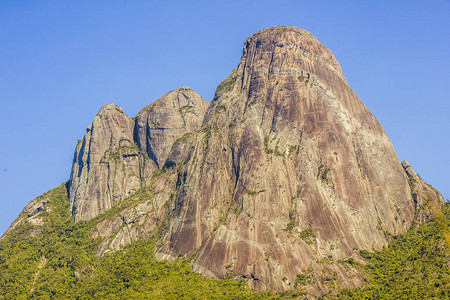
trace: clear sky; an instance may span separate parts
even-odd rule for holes
[[[130,116],[134,116],[140,109],[169,91],[185,85],[190,86],[208,100],[212,99],[216,87],[238,64],[245,38],[261,29],[278,25],[296,26],[308,30],[335,54],[350,85],[381,123],[395,147],[400,160],[407,159],[423,179],[441,191],[447,200],[450,196],[449,156],[450,142],[450,0],[409,1],[282,1],[50,1],[29,1],[1,0],[0,5],[0,234],[4,232],[25,205],[39,195],[69,179],[75,145],[102,105],[112,102],[123,107]]]

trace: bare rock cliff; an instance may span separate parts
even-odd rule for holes
[[[188,87],[182,87],[168,93],[142,110],[134,119],[127,116],[121,108],[113,104],[108,104],[102,107],[94,119],[93,124],[87,128],[87,133],[77,144],[71,173],[69,197],[75,220],[90,220],[141,189],[150,181],[153,173],[162,167],[174,142],[185,134],[199,129],[202,123],[204,113],[210,104]]]
[[[160,99],[141,110],[135,118],[136,124],[135,133],[135,137],[137,144],[142,151],[146,152],[150,158],[152,158],[158,167],[162,167],[172,147],[173,143],[187,132],[194,132],[200,129],[204,115],[210,103],[206,101],[198,94],[188,87],[182,87],[173,92],[169,92]]]
[[[401,164],[405,171],[407,175],[411,193],[412,198],[414,203],[416,215],[415,220],[421,223],[425,223],[429,221],[433,216],[437,209],[441,207],[446,203],[442,195],[435,189],[430,185],[424,182],[422,179],[414,170],[406,160],[403,160]]]
[[[187,162],[183,170],[170,227],[164,238],[165,244],[159,249],[160,257],[175,257],[180,253],[194,255],[193,264],[197,271],[217,277],[224,277],[231,273],[249,279],[251,286],[257,289],[283,290],[291,288],[298,274],[309,271],[314,279],[310,292],[319,294],[327,289],[326,283],[329,279],[350,286],[359,284],[357,276],[352,278],[342,266],[331,264],[325,268],[333,274],[331,279],[322,274],[325,267],[317,262],[325,258],[340,259],[357,255],[357,249],[378,249],[387,244],[387,233],[395,235],[407,231],[414,217],[414,209],[407,178],[392,145],[382,127],[349,86],[334,55],[308,32],[294,27],[276,27],[260,31],[246,40],[242,60],[229,77],[220,84],[213,101],[205,116],[203,128],[196,137]]]
[[[213,100],[210,104],[189,88],[183,87],[169,93],[145,108],[133,119],[125,115],[121,108],[109,103],[101,109],[76,149],[71,177],[69,197],[75,220],[89,220],[116,205],[119,212],[100,219],[92,238],[101,235],[104,239],[99,250],[99,256],[140,238],[145,238],[158,232],[159,240],[155,255],[162,259],[189,258],[195,270],[211,277],[223,278],[229,276],[245,279],[256,290],[288,290],[299,284],[311,295],[320,296],[333,288],[354,287],[361,283],[359,271],[337,261],[352,257],[358,261],[360,249],[379,249],[388,243],[390,236],[406,232],[414,220],[426,221],[430,211],[419,214],[417,209],[427,203],[442,204],[442,199],[427,186],[407,164],[401,165],[390,141],[379,123],[349,86],[334,55],[308,32],[298,28],[282,26],[261,30],[246,40],[240,63],[218,87]],[[298,275],[305,280],[299,283]]]

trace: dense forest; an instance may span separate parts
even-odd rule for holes
[[[122,250],[105,256],[99,259],[96,254],[102,238],[92,239],[88,233],[106,213],[88,222],[74,222],[69,209],[66,186],[64,184],[42,195],[49,199],[47,204],[50,209],[41,212],[44,220],[44,226],[37,227],[24,221],[6,234],[0,242],[0,299],[134,299],[138,298],[185,299],[301,299],[305,296],[304,284],[308,284],[300,275],[292,291],[275,294],[266,292],[257,293],[247,287],[246,282],[236,280],[232,277],[220,280],[208,279],[192,271],[188,260],[181,257],[174,262],[158,261],[153,254],[158,232],[150,239],[133,243]],[[444,236],[449,234],[448,227],[450,220],[450,205],[446,204],[442,210],[437,212],[432,220],[424,225],[414,225],[407,234],[393,237],[390,246],[379,251],[361,251],[361,256],[366,262],[362,264],[352,259],[334,262],[348,264],[360,269],[364,277],[364,285],[357,289],[340,291],[324,296],[326,299],[450,299],[449,251]]]

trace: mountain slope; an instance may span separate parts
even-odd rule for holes
[[[207,279],[192,271],[187,261],[179,258],[176,262],[157,261],[153,254],[156,235],[151,239],[144,239],[131,244],[124,249],[98,259],[95,253],[102,238],[90,239],[89,232],[99,223],[97,219],[75,223],[68,208],[67,187],[63,184],[32,201],[18,218],[14,229],[5,234],[0,241],[0,299],[40,299],[44,298],[73,299],[135,299],[139,298],[184,299],[202,298],[207,299],[305,299],[305,287],[325,278],[332,279],[334,273],[328,272],[316,277],[310,272],[299,274],[293,285],[294,291],[275,294],[265,293],[255,293],[248,289],[244,281],[236,282],[230,277],[225,280],[217,280]],[[411,229],[408,234],[397,236],[389,247],[374,253],[362,251],[364,266],[351,259],[337,261],[327,258],[320,261],[322,265],[340,264],[345,268],[358,268],[365,274],[363,287],[353,290],[345,290],[337,295],[330,294],[326,297],[333,299],[361,299],[368,297],[379,299],[448,298],[450,289],[449,254],[443,235],[450,222],[449,205],[447,204],[440,215],[416,229]],[[46,206],[37,211],[35,207],[44,202]],[[107,213],[103,213],[98,219],[107,218]]]
[[[192,299],[200,296],[219,299],[249,299],[273,298],[270,294],[256,294],[245,286],[244,282],[236,282],[230,279],[222,281],[207,279],[192,271],[187,261],[180,259],[173,263],[157,261],[153,255],[154,239],[142,240],[111,256],[107,256],[100,260],[95,256],[102,238],[91,239],[89,233],[94,228],[98,220],[74,222],[70,212],[66,184],[60,186],[33,200],[24,210],[18,218],[14,229],[3,236],[0,242],[0,299],[128,299],[145,298],[152,299],[158,297]],[[43,203],[47,204],[38,210],[31,209]]]
[[[393,147],[382,127],[349,86],[333,54],[308,32],[298,28],[278,26],[260,31],[246,40],[240,63],[218,87],[212,103],[207,102],[190,88],[182,87],[165,95],[139,112],[135,118],[128,117],[121,108],[111,103],[102,107],[84,137],[77,144],[68,189],[67,207],[76,222],[73,226],[87,226],[82,233],[93,241],[89,253],[101,258],[143,240],[150,240],[156,258],[177,261],[182,257],[190,262],[194,270],[208,277],[242,279],[257,291],[301,290],[315,297],[343,288],[352,288],[361,285],[363,278],[360,268],[336,262],[350,258],[363,262],[360,250],[380,249],[388,244],[394,236],[404,233],[413,225],[427,222],[444,203],[442,196],[418,176],[407,162],[400,163]],[[11,226],[3,238],[16,235],[23,226],[37,226],[27,235],[39,239],[47,226],[41,215],[54,215],[47,202],[40,198],[31,203]],[[37,275],[49,263],[44,253],[33,268],[38,268]],[[87,267],[73,272],[94,272]]]

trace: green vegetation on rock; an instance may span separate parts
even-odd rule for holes
[[[42,195],[48,198],[48,210],[41,212],[45,226],[34,226],[24,221],[4,237],[0,242],[0,299],[171,299],[276,299],[277,297],[268,293],[256,293],[247,287],[246,283],[229,278],[221,280],[208,279],[197,273],[193,272],[187,260],[179,257],[175,262],[157,261],[154,255],[155,239],[138,241],[117,252],[99,259],[96,255],[101,238],[91,239],[88,234],[95,225],[95,221],[74,223],[70,213],[65,184]],[[33,234],[37,230],[41,231],[35,238]]]
[[[367,262],[362,268],[367,272],[365,283],[361,288],[350,290],[344,290],[337,296],[328,299],[450,299],[450,260],[449,247],[446,243],[444,237],[448,232],[450,221],[450,204],[448,203],[441,209],[446,221],[442,220],[441,213],[428,223],[417,228],[413,228],[406,234],[394,237],[394,241],[388,247],[376,252],[361,251],[361,256],[365,258]],[[446,222],[445,227],[442,223]]]
[[[66,188],[64,184],[37,198],[46,200],[45,209],[30,217],[24,212],[18,217],[24,219],[0,241],[0,299],[170,299],[288,299],[305,296],[306,291],[301,287],[313,280],[312,270],[306,270],[298,275],[294,285],[297,290],[290,292],[281,292],[276,295],[267,292],[257,293],[248,288],[244,281],[237,281],[230,277],[222,280],[208,279],[197,273],[193,272],[188,260],[181,257],[173,262],[155,260],[154,252],[157,236],[130,244],[121,251],[106,255],[100,259],[95,255],[102,238],[90,239],[90,232],[102,216],[88,222],[83,221],[75,223],[70,213]],[[446,204],[440,215],[426,224],[412,229],[406,234],[395,237],[390,246],[376,252],[361,251],[361,255],[366,261],[366,265],[361,265],[350,259],[343,263],[356,263],[366,277],[362,288],[342,290],[338,295],[326,295],[326,299],[448,299],[450,295],[450,262],[448,248],[443,235],[448,234],[448,225],[450,221],[450,205]],[[309,228],[301,232],[301,238],[309,241],[314,238],[314,234]],[[25,220],[37,217],[42,218],[42,225],[33,225]],[[333,279],[335,274],[325,274]]]

